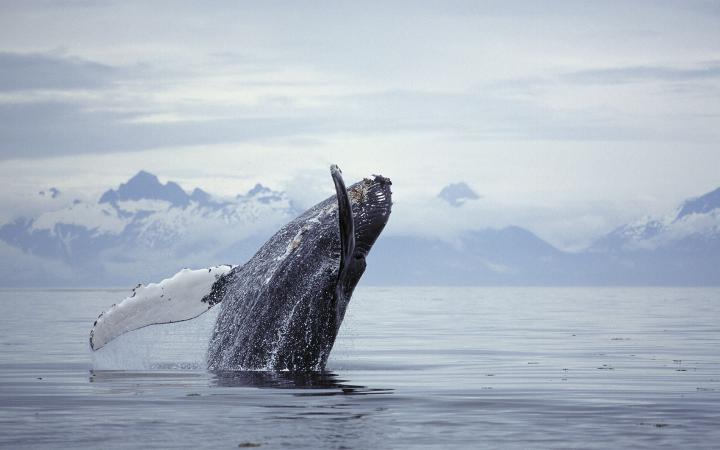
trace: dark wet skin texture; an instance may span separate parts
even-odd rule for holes
[[[391,209],[391,181],[381,176],[365,179],[346,189],[339,169],[333,165],[331,171],[337,194],[316,205],[277,232],[246,265],[235,268],[216,283],[207,298],[207,302],[220,303],[221,310],[208,349],[208,367],[212,370],[288,370],[296,372],[317,371],[324,369],[352,294],[366,267],[365,258],[387,222]]]

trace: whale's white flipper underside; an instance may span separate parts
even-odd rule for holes
[[[234,267],[230,265],[221,265],[203,269],[195,270],[183,269],[172,277],[146,286],[140,285],[133,290],[132,295],[100,314],[90,333],[90,346],[92,350],[97,350],[124,333],[151,325],[178,322],[192,319],[209,310],[214,304],[204,298],[211,292],[213,284]]]

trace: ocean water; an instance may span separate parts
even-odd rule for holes
[[[128,293],[116,290],[1,290],[0,299],[0,446],[7,448],[331,448],[335,449],[418,448],[717,448],[720,443],[720,288],[373,288],[360,286],[354,295],[326,373],[301,376],[266,372],[209,373],[202,368],[203,353],[213,313],[189,323],[147,328],[123,337],[93,355],[88,348],[88,332],[98,313]]]

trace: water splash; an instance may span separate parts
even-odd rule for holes
[[[115,339],[99,350],[92,352],[92,361],[94,370],[206,370],[206,357],[208,342],[220,308],[213,308],[205,314],[189,321],[167,324],[153,325],[127,333]]]

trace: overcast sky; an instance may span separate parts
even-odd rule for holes
[[[309,203],[333,191],[326,166],[337,161],[350,181],[373,172],[392,177],[397,205],[392,228],[441,233],[513,223],[525,226],[565,249],[579,246],[620,223],[643,215],[669,212],[683,199],[720,187],[720,1],[327,2],[161,2],[18,1],[0,3],[0,220],[33,211],[38,190],[54,186],[70,195],[91,198],[144,169],[189,188],[199,186],[218,195],[236,194],[260,181]],[[435,198],[445,184],[465,181],[482,197],[461,210],[443,207]]]

